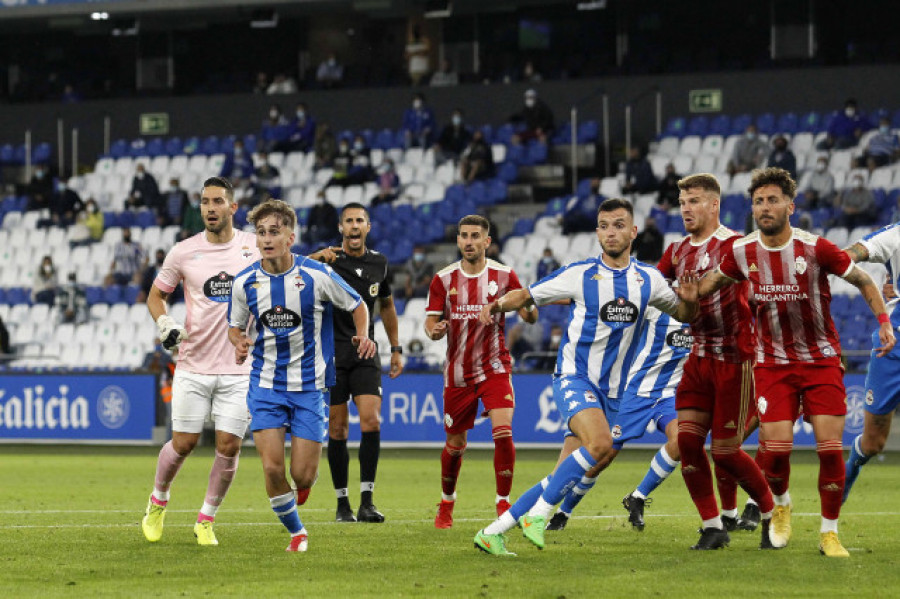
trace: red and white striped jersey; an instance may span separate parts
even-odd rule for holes
[[[464,272],[460,261],[449,265],[435,275],[430,286],[425,314],[438,316],[450,322],[447,337],[447,358],[444,375],[446,387],[463,387],[483,381],[492,374],[508,374],[512,371],[511,362],[504,335],[505,315],[501,313],[494,315],[494,322],[490,325],[483,325],[478,319],[482,307],[501,297],[509,291],[521,288],[520,281],[512,269],[493,260],[488,260],[485,267],[478,275],[469,275]]]
[[[748,284],[726,286],[701,300],[699,312],[690,327],[694,340],[691,352],[699,357],[708,357],[732,363],[741,362],[752,358],[753,350],[753,324],[747,297]],[[701,276],[718,267],[724,254],[741,235],[721,225],[706,241],[694,244],[689,236],[668,246],[658,265],[659,269],[666,278],[675,280],[687,271],[695,271]]]
[[[752,297],[756,307],[757,328],[756,359],[757,365],[763,366],[815,361],[821,364],[840,365],[840,350],[839,339],[830,312],[831,295],[827,275],[832,274],[845,278],[855,266],[847,254],[830,241],[794,227],[790,240],[781,247],[772,248],[762,245],[758,231],[734,242],[730,252],[725,254],[719,268],[720,272],[731,279],[750,282]]]

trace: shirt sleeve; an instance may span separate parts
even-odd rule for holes
[[[517,275],[514,270],[510,270],[510,274],[508,284],[508,291],[510,291],[523,288],[522,287],[521,283]]]
[[[652,306],[669,315],[674,315],[681,300],[671,288],[666,280],[661,273],[655,270],[649,270],[651,289],[650,297],[648,303]]]
[[[528,289],[534,301],[539,307],[560,300],[567,300],[577,299],[576,295],[583,289],[581,278],[584,272],[584,268],[578,268],[571,265],[557,270],[531,285]]]
[[[250,313],[245,290],[244,283],[248,280],[245,278],[241,278],[234,281],[230,297],[228,308],[227,319],[229,327],[235,327],[245,331],[249,320]]]
[[[894,254],[900,251],[900,225],[892,224],[868,235],[858,242],[868,251],[870,262],[883,263],[887,263]]]
[[[729,247],[724,253],[717,270],[726,277],[736,281],[744,280],[746,278],[744,274],[741,270],[734,256],[733,248]]]
[[[325,301],[330,301],[339,309],[349,312],[355,310],[362,300],[358,293],[338,274],[329,266],[325,265],[326,276],[322,277],[321,283],[322,297]]]
[[[850,274],[854,267],[854,263],[847,253],[840,249],[832,242],[824,238],[820,237],[817,242],[816,247],[816,257],[820,265],[829,273],[844,278]]]
[[[658,263],[657,268],[666,279],[672,280],[676,278],[674,266],[672,260],[674,244],[670,244],[665,250],[663,255]]]
[[[386,298],[392,296],[392,288],[389,280],[388,273],[388,264],[386,259],[385,262],[385,267],[384,278],[379,287],[378,298]]]
[[[182,264],[180,247],[177,244],[167,255],[162,266],[158,272],[153,284],[165,293],[172,293],[183,278],[182,271]]]
[[[446,290],[443,282],[439,276],[435,275],[432,279],[429,289],[426,307],[426,316],[444,316],[445,312]]]

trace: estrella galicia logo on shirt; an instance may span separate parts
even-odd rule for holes
[[[297,328],[301,324],[301,319],[300,315],[280,305],[276,305],[260,315],[260,319],[265,326],[270,329],[275,331],[290,330]]]
[[[615,300],[607,303],[601,307],[600,312],[601,320],[608,324],[612,328],[621,328],[635,323],[638,318],[639,311],[637,306],[624,297],[620,297]]]
[[[203,284],[203,290],[206,297],[212,301],[224,303],[229,301],[234,277],[226,272],[222,271],[208,280]]]
[[[693,338],[689,330],[685,328],[671,331],[666,337],[666,344],[671,347],[686,349],[691,349],[693,344]]]

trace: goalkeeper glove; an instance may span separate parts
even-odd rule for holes
[[[168,315],[164,314],[157,319],[156,323],[159,330],[161,342],[166,350],[171,350],[178,346],[181,341],[187,339],[188,334],[183,325],[177,322]]]

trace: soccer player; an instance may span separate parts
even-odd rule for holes
[[[467,441],[467,431],[474,427],[479,398],[490,417],[494,444],[494,464],[496,491],[495,505],[498,514],[508,509],[515,462],[515,451],[511,426],[515,403],[511,377],[512,368],[504,333],[505,318],[501,315],[487,324],[478,321],[481,308],[509,291],[522,288],[517,275],[508,267],[486,258],[486,251],[491,242],[488,219],[477,215],[468,215],[459,220],[457,243],[463,259],[444,268],[433,277],[428,296],[424,329],[429,339],[438,340],[447,335],[447,360],[444,373],[444,423],[446,443],[441,455],[442,497],[435,519],[435,527],[446,529],[452,526],[458,477]],[[537,311],[521,307],[519,316],[529,324],[537,321]]]
[[[526,538],[541,550],[544,546],[544,528],[554,505],[595,466],[604,467],[614,457],[613,442],[606,414],[613,409],[627,378],[627,369],[634,357],[636,337],[649,305],[682,321],[690,321],[697,309],[697,285],[691,274],[684,276],[676,294],[658,271],[631,259],[630,247],[637,234],[633,219],[633,208],[626,199],[606,199],[599,207],[597,233],[602,249],[601,256],[573,263],[524,289],[513,290],[482,309],[482,320],[491,319],[493,314],[519,309],[532,303],[540,305],[567,300],[571,302],[569,318],[560,347],[553,382],[554,401],[569,429],[582,445],[558,465],[536,503],[528,492],[490,525],[476,534],[473,544],[484,552],[500,555],[506,554],[504,533],[519,523]]]
[[[855,265],[849,256],[828,240],[790,226],[788,218],[793,213],[796,184],[787,172],[775,167],[754,171],[749,190],[753,215],[759,230],[733,243],[716,270],[709,273],[700,282],[701,297],[738,281],[750,281],[756,307],[756,396],[764,448],[764,470],[777,503],[769,537],[776,548],[786,546],[791,534],[789,480],[794,421],[798,416],[801,400],[804,416],[814,428],[820,465],[818,484],[822,513],[819,550],[828,557],[849,557],[836,535],[845,477],[841,442],[846,406],[838,337],[830,313],[830,288],[827,275],[835,275],[858,287],[880,323],[878,357],[892,350],[895,340],[882,296],[869,275]]]
[[[329,436],[327,453],[332,479],[337,497],[336,522],[384,522],[384,516],[375,506],[372,500],[380,450],[381,364],[377,353],[372,359],[360,360],[351,342],[355,329],[350,313],[334,311],[336,384],[330,391]],[[398,321],[388,277],[388,261],[385,256],[366,247],[366,239],[372,225],[367,210],[361,203],[349,203],[341,211],[339,229],[342,235],[342,245],[338,248],[326,248],[309,256],[328,263],[363,299],[370,313],[374,311],[376,299],[380,300],[380,314],[391,347],[390,378],[395,378],[403,372],[402,349],[398,335]],[[359,412],[361,435],[359,450],[361,497],[358,513],[354,516],[347,492],[349,463],[347,444],[349,429],[348,401],[352,398]],[[369,337],[374,339],[374,319],[370,322]]]
[[[225,317],[234,276],[259,257],[253,235],[233,228],[233,216],[237,209],[233,187],[227,179],[212,176],[203,183],[200,210],[205,230],[175,245],[168,253],[149,293],[146,305],[159,329],[159,336],[166,349],[180,349],[172,387],[172,439],[163,446],[159,454],[154,486],[142,524],[142,532],[149,542],[158,542],[162,535],[170,488],[184,461],[197,444],[207,417],[212,413],[215,423],[215,455],[205,498],[194,527],[194,533],[200,545],[218,545],[213,525],[217,511],[229,488],[237,470],[241,445],[249,420],[246,401],[248,367],[234,363],[231,346],[227,341]],[[179,283],[183,282],[187,307],[186,323],[179,323],[167,314],[167,299]]]
[[[293,255],[290,250],[295,238],[296,215],[289,205],[279,200],[267,200],[252,210],[247,219],[255,226],[261,259],[239,273],[235,279],[228,315],[228,338],[234,346],[236,362],[243,363],[252,351],[252,367],[247,402],[252,416],[251,427],[263,466],[266,489],[273,510],[292,536],[287,551],[307,551],[308,534],[299,517],[294,493],[285,475],[284,439],[287,426],[291,436],[290,474],[298,489],[308,489],[315,480],[325,431],[325,387],[335,385],[332,311],[335,307],[352,313],[356,333],[351,340],[361,360],[372,358],[376,346],[368,336],[368,311],[358,294],[329,267],[309,258]],[[245,332],[252,316],[256,333],[251,338]]]
[[[900,348],[895,347],[887,356],[880,358],[873,354],[869,362],[866,379],[865,411],[863,432],[853,440],[846,466],[846,479],[843,494],[842,503],[846,501],[863,465],[883,450],[890,431],[894,412],[900,404]],[[895,223],[871,233],[845,250],[854,262],[867,261],[886,264],[891,278],[889,282],[894,289],[900,289],[897,278],[900,274],[900,223]],[[894,327],[900,326],[900,312],[895,301],[891,313],[891,322]],[[873,334],[873,346],[877,342]]]
[[[761,548],[770,548],[768,529],[773,507],[772,494],[758,465],[740,448],[753,388],[752,367],[752,321],[747,296],[747,283],[723,289],[701,299],[699,314],[690,324],[694,342],[676,393],[679,449],[683,479],[702,519],[701,538],[691,549],[711,550],[726,546],[731,541],[720,516],[713,487],[713,477],[704,445],[708,434],[712,433],[711,450],[715,464],[739,483],[758,504],[762,512]],[[675,279],[690,271],[702,275],[716,268],[724,254],[739,235],[723,226],[719,222],[720,188],[717,180],[710,174],[694,174],[678,181],[680,210],[688,236],[667,248],[658,266],[665,278]]]

